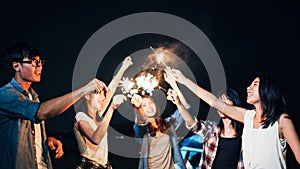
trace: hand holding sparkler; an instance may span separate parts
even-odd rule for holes
[[[179,88],[176,82],[176,80],[182,79],[185,78],[182,73],[178,70],[176,69],[166,68],[165,71],[166,72],[164,75],[165,81],[169,83],[172,88],[173,89],[169,89],[167,95],[167,99],[171,101],[178,106],[178,105],[182,104],[187,110],[188,108],[189,110],[190,106],[187,102],[185,98]]]
[[[163,70],[165,70],[164,77],[165,81],[171,85],[171,87],[176,86],[176,82],[175,78],[172,73],[172,69],[169,67],[168,67]]]
[[[131,103],[134,107],[139,108],[141,106],[142,102],[142,97],[140,95],[134,94],[131,99]]]
[[[174,79],[176,81],[180,83],[183,83],[186,79],[186,78],[182,73],[180,70],[176,69],[170,69],[170,71],[168,70],[170,77],[171,75]]]
[[[180,100],[176,91],[172,89],[169,89],[167,93],[167,100],[170,100],[173,104],[177,105],[181,104]]]
[[[125,96],[121,94],[118,94],[114,96],[112,101],[111,106],[113,109],[117,109],[123,102],[127,100],[126,96]]]

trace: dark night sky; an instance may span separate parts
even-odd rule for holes
[[[222,61],[226,73],[227,85],[235,89],[245,98],[246,88],[254,74],[260,71],[270,73],[280,84],[286,95],[290,113],[298,132],[300,128],[299,113],[297,105],[299,94],[298,64],[300,29],[299,19],[300,9],[299,3],[290,1],[278,1],[243,3],[216,2],[206,3],[202,1],[181,2],[155,1],[147,1],[140,4],[123,1],[113,3],[93,1],[77,2],[56,2],[13,1],[2,3],[0,9],[0,50],[3,51],[5,47],[16,41],[28,41],[37,47],[47,62],[43,69],[43,79],[38,85],[34,83],[34,87],[39,94],[42,101],[72,91],[72,75],[75,62],[81,49],[90,36],[107,23],[126,15],[141,12],[163,12],[178,16],[192,23],[205,33],[217,51]],[[136,50],[143,49],[150,45],[162,44],[165,39],[159,36],[136,36],[118,45],[116,55],[108,55],[108,67],[101,67],[99,75],[103,81],[108,82],[113,75],[113,71],[117,65],[112,61],[117,60],[117,64],[127,55]],[[47,121],[48,131],[55,133],[67,133],[72,132],[72,121],[73,117],[72,110],[68,110],[65,114]],[[1,61],[0,72],[0,85],[7,83],[11,78]],[[193,66],[193,71],[197,73],[197,67]],[[117,123],[117,115],[112,122]],[[196,80],[201,81],[200,77]]]

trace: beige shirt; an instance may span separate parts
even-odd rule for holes
[[[154,137],[149,137],[150,139],[150,148],[148,160],[149,165],[149,169],[174,169],[174,162],[172,156],[171,144],[170,140],[170,136],[167,134],[162,133],[160,132],[156,132],[156,136]]]
[[[42,155],[43,152],[42,143],[41,127],[40,124],[34,124],[34,127],[35,141],[36,157],[37,161],[38,169],[47,169],[47,165],[44,161],[44,159]],[[31,94],[29,92],[28,94],[30,100],[32,100],[33,99]]]

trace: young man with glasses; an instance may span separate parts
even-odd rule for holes
[[[54,117],[62,113],[82,97],[95,91],[99,92],[108,90],[106,86],[101,80],[94,79],[84,86],[72,92],[44,102],[40,102],[37,93],[31,88],[31,84],[34,83],[40,82],[44,61],[40,56],[38,50],[28,43],[16,43],[5,50],[4,56],[6,62],[13,72],[14,74],[11,81],[2,87],[0,89],[0,138],[2,145],[2,151],[0,151],[0,168],[19,169],[19,168],[28,169],[52,169],[48,148],[55,149],[57,158],[61,157],[63,154],[61,142],[51,137],[46,137],[44,120],[50,118]]]
[[[42,67],[40,66],[44,65],[45,61],[44,59],[40,59],[32,58],[32,59],[27,61],[21,60],[18,62],[23,63],[32,64],[33,67]]]

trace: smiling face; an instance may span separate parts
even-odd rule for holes
[[[16,71],[15,77],[22,82],[40,82],[41,78],[42,68],[42,64],[38,64],[38,66],[34,66],[29,58],[25,58],[21,61],[29,61],[30,63],[15,62],[14,61],[13,66]],[[32,58],[34,59],[32,60],[36,60],[38,61],[40,60],[40,56],[36,56]]]
[[[96,93],[90,94],[85,96],[87,101],[87,106],[90,111],[91,109],[91,112],[101,111],[102,109],[105,98],[105,94],[103,90],[102,92],[98,93]]]
[[[260,79],[258,77],[254,79],[252,83],[251,83],[249,87],[247,87],[247,103],[252,104],[252,105],[259,102],[260,101],[259,90]]]
[[[153,117],[156,115],[157,111],[156,103],[152,100],[150,98],[144,97],[142,100],[141,108],[142,108],[145,114],[148,118]]]

